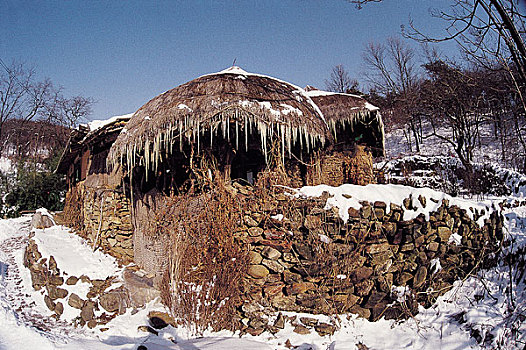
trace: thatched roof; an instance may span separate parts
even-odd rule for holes
[[[318,105],[324,116],[334,136],[337,140],[336,130],[338,126],[344,129],[347,129],[349,134],[353,134],[356,127],[361,126],[368,134],[366,137],[371,147],[376,155],[381,155],[384,151],[384,127],[379,108],[371,104],[361,96],[351,94],[322,91],[309,86],[305,89],[308,96]]]
[[[88,147],[99,140],[108,144],[108,149],[112,140],[108,140],[107,135],[119,133],[124,127],[133,114],[125,114],[127,115],[115,116],[105,120],[96,120],[86,124],[80,124],[77,128],[72,130],[67,144],[62,154],[55,172],[65,174],[70,165],[81,152],[83,148]]]
[[[269,140],[277,135],[283,143],[282,149],[291,150],[292,146],[298,145],[306,149],[323,144],[327,138],[331,138],[327,125],[320,110],[306,94],[304,90],[289,83],[270,77],[246,72],[236,66],[217,73],[205,75],[168,91],[152,99],[138,110],[115,142],[110,153],[110,163],[115,164],[125,159],[131,168],[136,164],[142,164],[147,166],[156,165],[162,152],[172,152],[174,145],[182,149],[184,144],[195,144],[199,151],[200,143],[205,139],[212,144],[218,135],[235,143],[236,147],[244,142],[246,148],[248,136],[255,133],[260,134],[262,151],[266,154]],[[143,154],[141,158],[137,159],[137,153]]]

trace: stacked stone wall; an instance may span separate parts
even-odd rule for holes
[[[66,196],[66,202],[64,212],[64,219],[66,224],[76,230],[78,234],[89,241],[91,245],[95,245],[116,258],[123,264],[127,264],[133,261],[133,227],[131,222],[129,201],[119,187],[104,185],[90,185],[88,181],[82,181],[73,186]]]
[[[427,221],[423,214],[411,220],[403,221],[404,211],[410,211],[415,200],[429,201],[433,198],[408,198],[400,205],[391,204],[389,208],[382,202],[363,202],[360,210],[349,209],[350,219],[345,223],[340,219],[337,210],[324,210],[327,196],[316,199],[293,198],[280,194],[254,206],[244,214],[244,225],[235,233],[242,242],[248,245],[250,260],[247,276],[244,281],[244,301],[239,317],[245,320],[241,329],[256,335],[264,330],[275,331],[282,326],[283,318],[271,322],[268,316],[279,311],[293,311],[317,314],[354,313],[373,321],[381,318],[396,319],[409,317],[416,314],[419,304],[429,307],[437,298],[452,287],[453,282],[494,263],[502,236],[502,216],[497,212],[492,213],[481,228],[475,221],[485,213],[474,210],[471,218],[466,211],[444,200],[437,211],[431,213]],[[315,320],[303,322],[294,319],[298,332],[309,332],[309,328],[321,327]],[[322,333],[335,328],[324,324]],[[453,234],[461,239],[458,245],[454,241]]]

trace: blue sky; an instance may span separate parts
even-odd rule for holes
[[[370,4],[359,10],[353,5],[343,0],[323,0],[153,1],[38,1],[0,0],[0,58],[8,64],[14,60],[34,66],[42,77],[49,77],[55,84],[63,86],[66,94],[90,96],[96,100],[90,119],[106,119],[113,115],[133,112],[156,95],[204,74],[219,71],[232,65],[233,61],[247,71],[270,75],[301,86],[308,84],[323,88],[333,66],[343,64],[352,76],[360,80],[363,69],[361,54],[367,42],[384,42],[388,36],[399,35],[401,25],[407,25],[411,16],[417,26],[431,33],[438,33],[442,24],[431,18],[428,12],[429,8],[445,7],[449,2],[445,0],[385,0],[380,4]]]

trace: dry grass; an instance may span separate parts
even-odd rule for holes
[[[241,223],[240,205],[237,199],[227,191],[221,181],[221,177],[216,177],[216,187],[208,191],[197,194],[168,197],[156,218],[156,229],[160,233],[169,235],[171,244],[169,256],[169,266],[164,276],[161,293],[164,303],[168,305],[174,317],[198,335],[210,327],[214,329],[234,329],[238,328],[235,310],[240,301],[242,278],[246,275],[248,249],[234,237],[236,229]],[[208,179],[208,171],[198,178],[202,187]]]

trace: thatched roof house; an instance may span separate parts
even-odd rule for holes
[[[283,157],[294,153],[300,157],[302,152],[308,152],[323,145],[331,136],[326,123],[320,110],[306,94],[304,90],[289,83],[263,75],[248,73],[238,67],[232,67],[221,72],[202,76],[168,91],[152,99],[137,111],[111,148],[110,159],[113,165],[124,161],[131,170],[137,165],[145,167],[147,177],[149,172],[158,170],[158,166],[166,156],[184,152],[200,153],[203,149],[207,148],[217,155],[220,163],[229,166],[238,151],[258,150],[266,162],[272,143],[278,140],[281,144],[280,150]],[[233,146],[228,150],[221,148],[225,142]],[[222,157],[224,153],[231,153],[230,157]]]
[[[361,96],[351,94],[322,91],[312,87],[306,87],[307,95],[317,104],[324,115],[336,143],[354,143],[366,145],[373,155],[378,156],[383,156],[384,152],[384,127],[380,113],[379,108],[371,104]]]

